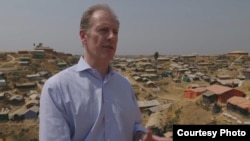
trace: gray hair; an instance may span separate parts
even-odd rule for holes
[[[89,26],[90,20],[92,16],[95,11],[102,10],[107,12],[111,14],[116,19],[118,24],[119,24],[119,21],[116,15],[113,11],[109,6],[110,5],[104,4],[96,4],[90,7],[83,13],[80,24],[80,29],[82,29],[86,31],[88,30]]]

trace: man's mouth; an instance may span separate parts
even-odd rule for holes
[[[103,46],[103,48],[111,49],[115,49],[114,48],[113,46],[106,45],[108,46]]]

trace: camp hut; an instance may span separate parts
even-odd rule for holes
[[[39,111],[39,107],[35,105],[31,107],[24,112],[24,118],[27,119],[34,119],[38,118]]]
[[[57,65],[60,69],[64,69],[64,68],[68,67],[68,66],[67,62],[61,61],[57,63]]]
[[[22,55],[28,55],[29,53],[29,51],[27,50],[19,50],[18,49],[17,54]]]
[[[204,73],[197,71],[199,72],[195,72],[194,74],[199,77],[201,78],[201,77],[205,75]]]
[[[165,104],[154,106],[155,107],[151,107],[148,109],[150,113],[153,113],[160,112],[171,107],[173,103],[170,102]]]
[[[156,69],[145,69],[145,73],[151,74],[155,74],[157,72]]]
[[[18,72],[17,68],[15,67],[7,67],[1,68],[0,66],[0,72],[5,73],[5,72],[9,74],[16,72]]]
[[[40,94],[35,93],[37,94],[32,94],[28,97],[32,100],[40,100]]]
[[[181,79],[174,78],[173,81],[176,83],[181,83]]]
[[[232,56],[248,56],[249,55],[248,52],[240,50],[237,50],[229,52],[228,51],[227,55]]]
[[[137,101],[139,108],[143,111],[145,109],[155,106],[160,105],[159,101],[154,99],[155,100],[147,100],[141,101]]]
[[[143,77],[147,78],[151,80],[157,80],[158,79],[158,75],[154,74],[148,74],[144,73],[146,74],[141,74],[141,77]]]
[[[163,78],[164,77],[167,77],[172,76],[172,71],[166,71],[161,74]]]
[[[245,79],[246,79],[250,80],[250,68],[246,68],[243,72],[243,73],[245,77]]]
[[[191,82],[191,79],[187,76],[186,76],[181,79],[185,82],[189,82],[187,83]]]
[[[41,76],[40,77],[46,78],[50,77],[50,73],[47,71],[41,71],[37,73]]]
[[[4,72],[0,72],[0,87],[3,87],[7,85],[5,73]]]
[[[178,68],[177,71],[179,74],[186,74],[184,73],[190,70],[186,68]]]
[[[146,87],[149,88],[158,88],[156,84],[154,83],[156,82],[151,81],[147,81],[146,83]]]
[[[25,108],[22,108],[18,109],[12,113],[9,114],[9,119],[16,121],[24,120],[25,119],[24,114],[25,113],[27,109]]]
[[[38,82],[43,85],[47,80],[48,79],[43,79]]]
[[[25,105],[27,109],[28,109],[34,106],[39,106],[39,100],[33,99],[29,101],[25,104]]]
[[[153,66],[151,63],[147,62],[140,62],[139,65],[141,68],[146,69],[152,68]]]
[[[246,78],[246,76],[242,75],[238,75],[236,79],[243,80],[247,79]]]
[[[131,69],[135,72],[144,72],[144,69],[142,68],[133,68]]]
[[[12,95],[9,99],[9,103],[15,105],[20,105],[24,103],[25,101],[24,97],[21,95],[14,94],[16,95]]]
[[[19,64],[22,65],[29,65],[31,60],[30,57],[20,57],[19,60]]]
[[[200,87],[200,85],[195,83],[191,84],[186,88],[190,89],[190,88],[194,89]]]
[[[189,67],[188,67],[192,74],[193,73],[198,73],[199,69],[197,67],[191,66]],[[200,71],[199,73],[201,73]]]
[[[209,82],[210,82],[211,79],[210,76],[206,75],[204,75],[201,77],[204,81]]]
[[[243,115],[246,116],[250,117],[250,100],[247,99],[242,97],[234,96],[230,98],[229,98],[226,103],[227,105],[227,109],[238,113]]]
[[[3,121],[8,121],[9,119],[9,109],[7,108],[2,108],[0,112],[0,122]]]
[[[30,62],[26,61],[19,61],[19,63],[18,61],[19,65],[26,66],[30,64]]]
[[[156,67],[156,72],[158,70],[162,70],[164,68],[162,66],[158,65]]]
[[[200,80],[200,77],[195,74],[188,74],[187,77],[192,81],[196,81]]]
[[[133,79],[138,82],[142,82],[143,80],[141,77],[137,76],[133,76]]]
[[[204,87],[199,87],[195,88],[190,88],[185,90],[184,93],[184,97],[189,99],[193,99],[199,96],[204,92],[206,91],[206,88]]]
[[[158,63],[165,63],[171,60],[169,59],[171,58],[165,57],[161,57],[157,58]]]
[[[227,100],[233,96],[237,96],[244,97],[245,95],[242,91],[228,87],[220,85],[215,84],[210,86],[209,87],[208,85],[207,90],[212,92],[217,95],[217,102],[224,103],[226,103]]]
[[[205,91],[207,92],[202,93],[202,102],[207,105],[212,104],[210,103],[215,103],[217,100],[217,95],[210,91]]]
[[[0,77],[0,87],[4,87],[7,86],[7,83],[5,79],[1,79]]]
[[[26,77],[27,78],[30,80],[39,80],[41,78],[39,73],[35,73],[37,74],[27,74]]]
[[[43,51],[48,54],[52,54],[54,51],[54,49],[48,46],[40,45],[39,45],[33,50],[42,51]]]
[[[31,50],[32,58],[37,59],[43,59],[45,57],[45,53],[44,50],[33,50],[32,52]]]
[[[240,85],[241,80],[239,79],[224,79],[226,80],[221,79],[223,80],[219,79],[216,81],[221,85],[231,87],[235,88],[233,87],[238,87],[239,83]]]
[[[0,100],[6,99],[5,98],[5,92],[1,92],[0,95]]]
[[[4,72],[0,72],[0,79],[6,78]]]
[[[151,80],[149,79],[144,77],[142,78],[143,82],[147,82]]]
[[[33,89],[37,87],[35,86],[37,86],[35,82],[28,82],[24,83],[17,83],[15,84],[15,88],[22,89]]]
[[[203,62],[201,62],[196,64],[200,67],[207,67],[213,65],[213,63]]]
[[[232,79],[232,76],[228,75],[224,74],[226,75],[216,75],[217,80],[223,80]]]

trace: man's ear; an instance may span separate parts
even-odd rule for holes
[[[87,40],[86,37],[87,39],[86,31],[82,29],[80,29],[80,33],[78,34],[80,34],[80,38],[83,44],[87,44]]]

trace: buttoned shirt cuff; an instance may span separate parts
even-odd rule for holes
[[[146,132],[147,129],[141,125],[140,124],[136,124],[134,127],[134,135],[137,131],[141,131]]]
[[[143,138],[145,134],[145,132],[141,131],[137,131],[134,136],[133,139],[133,141],[142,141]]]
[[[140,141],[141,139],[143,134],[144,135],[146,132],[146,128],[139,124],[136,124],[134,127],[134,134],[133,141]]]

